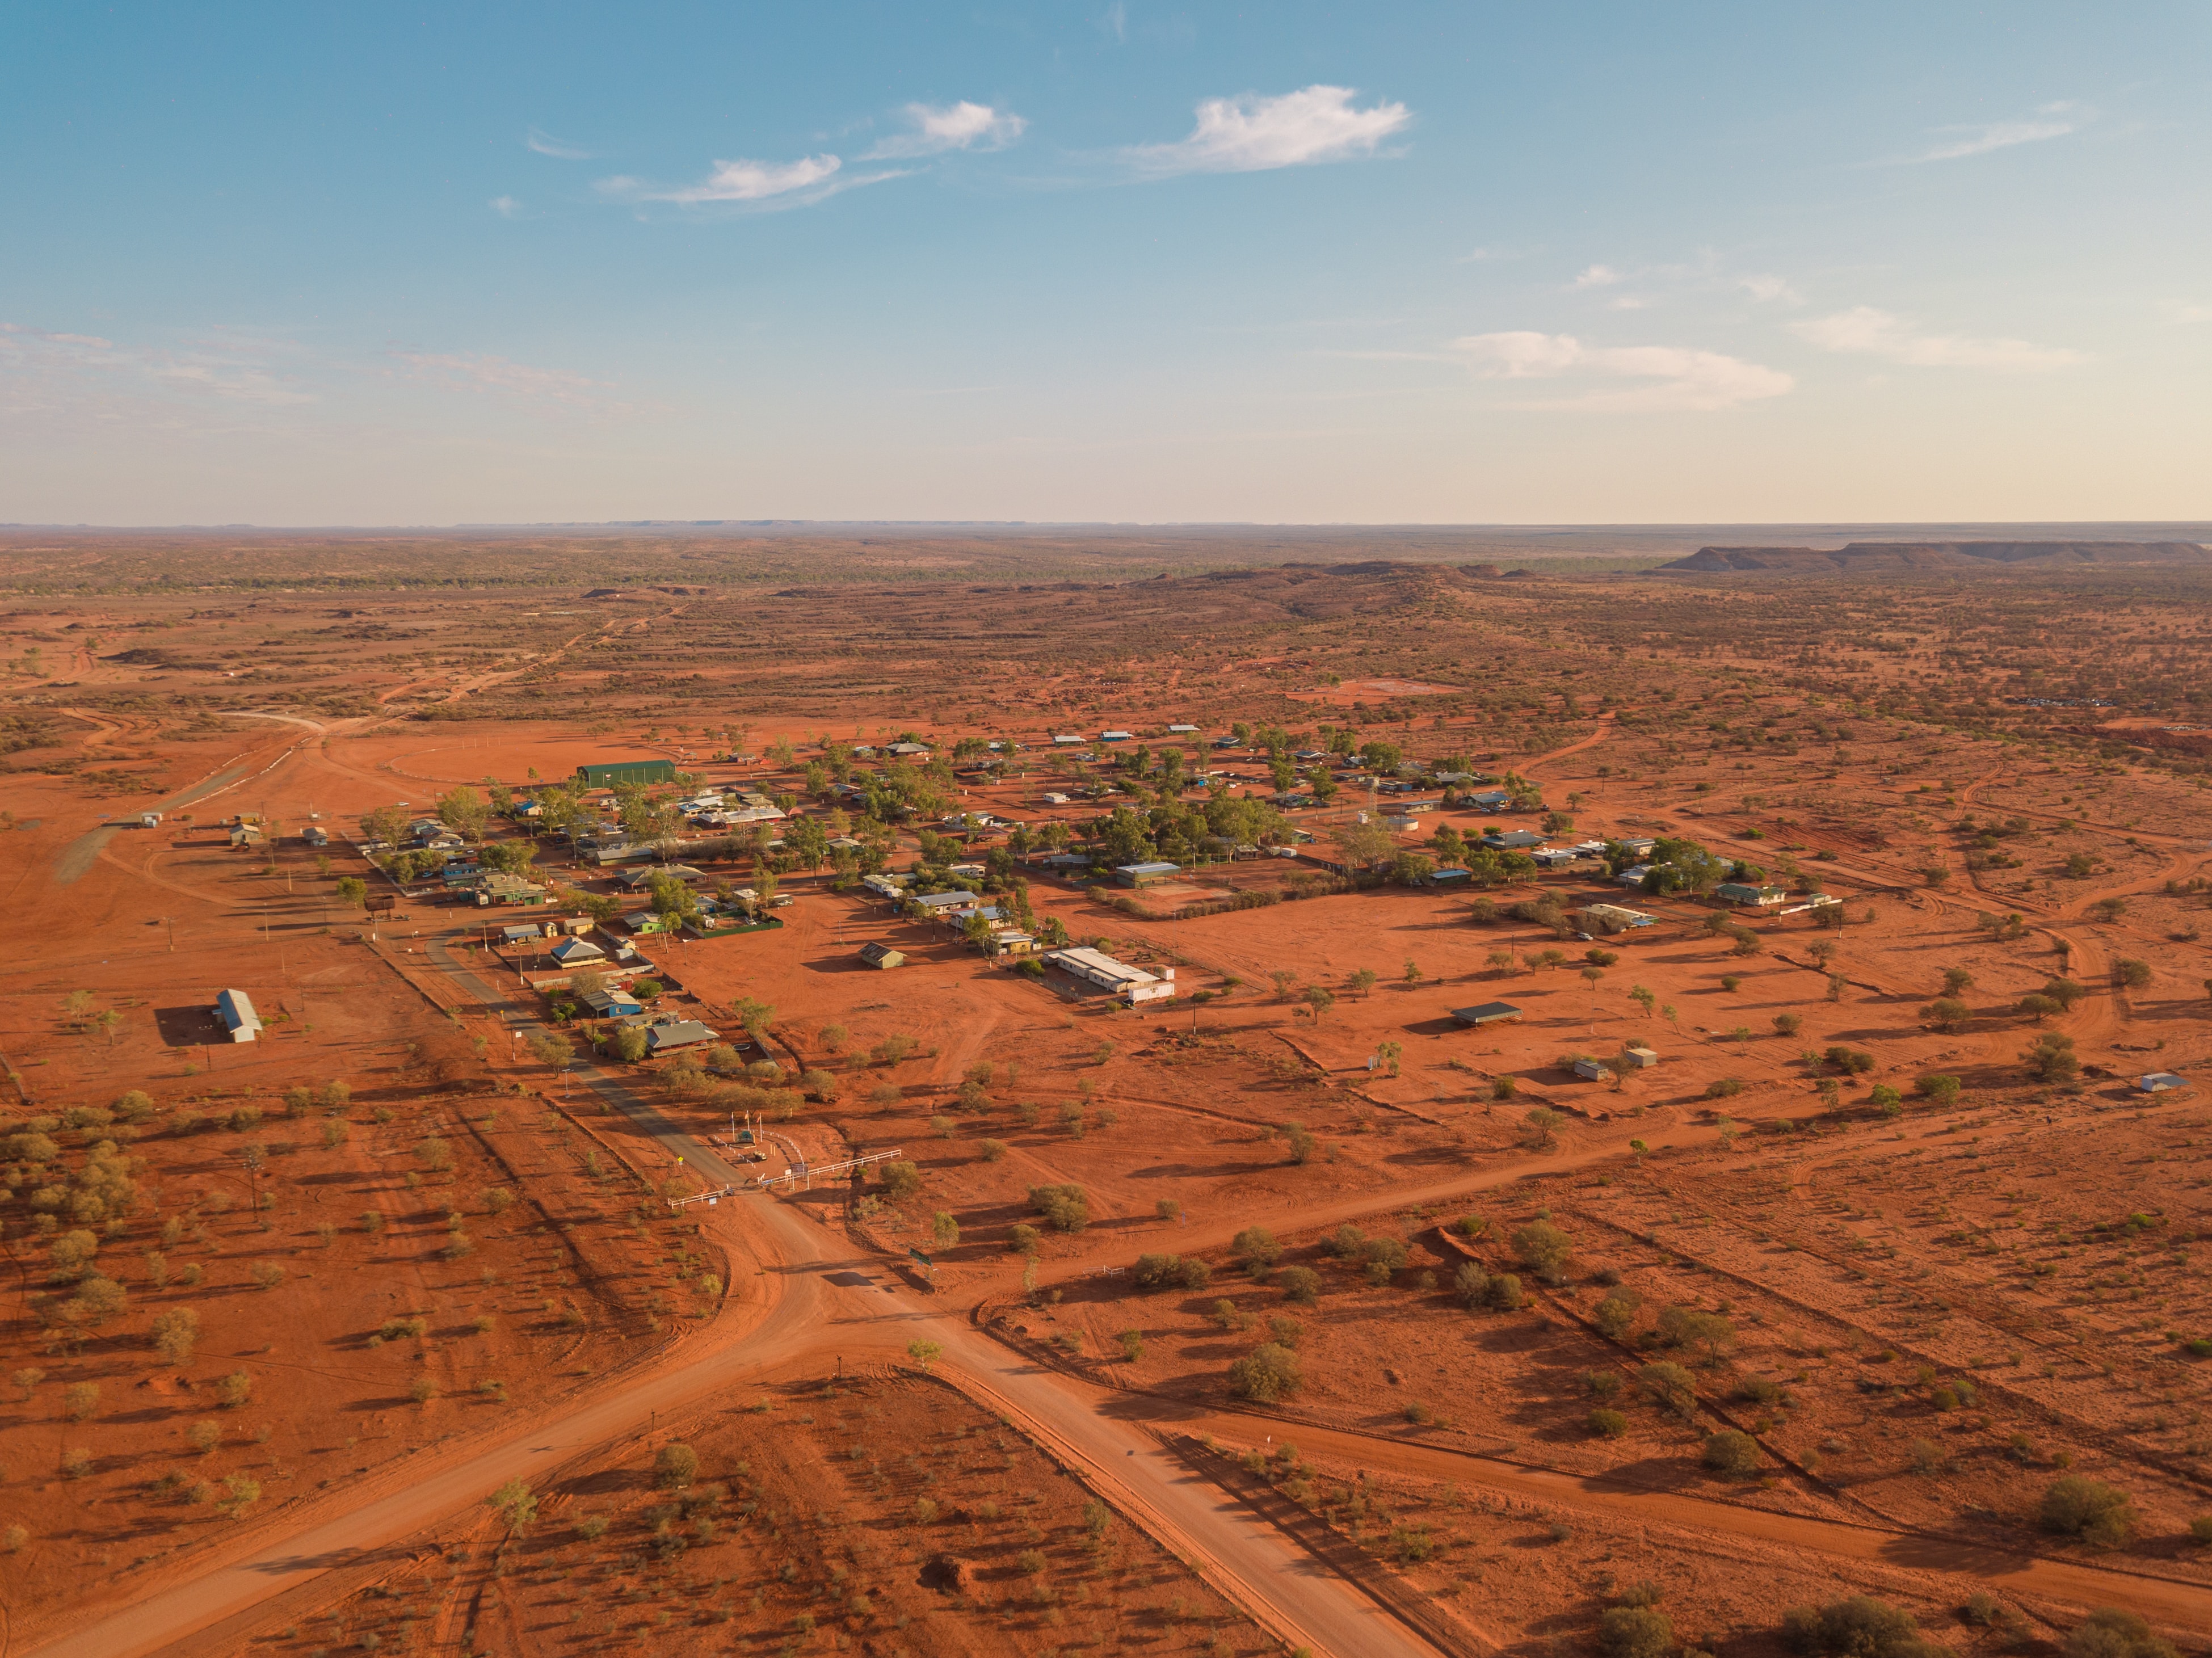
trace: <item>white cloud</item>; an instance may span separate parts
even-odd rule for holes
[[[2076,132],[2093,118],[2093,111],[2069,100],[2041,105],[2031,118],[1984,124],[1960,124],[1933,129],[1933,132],[1945,136],[1924,152],[1902,159],[1915,163],[1965,159],[2019,145],[2058,138]]]
[[[556,138],[534,126],[529,129],[525,139],[526,146],[538,154],[558,159],[571,160],[592,159],[593,152]]]
[[[1127,9],[1124,0],[1112,0],[1098,22],[1103,31],[1111,35],[1117,43],[1126,43],[1127,36]]]
[[[1870,307],[1862,307],[1796,325],[1796,331],[1815,345],[1830,351],[1872,355],[1912,366],[1969,367],[2034,373],[2088,361],[2087,354],[2066,348],[2044,346],[2017,339],[1916,333],[1894,315]]]
[[[1740,278],[1739,284],[1758,303],[1802,304],[1802,296],[1785,278],[1769,274],[1754,274]]]
[[[0,413],[20,415],[52,410],[132,411],[131,417],[158,418],[159,394],[172,393],[270,408],[295,406],[317,401],[296,376],[298,349],[288,340],[222,327],[172,348],[126,346],[103,337],[0,324]]]
[[[1404,130],[1412,120],[1405,104],[1389,100],[1363,110],[1352,107],[1352,89],[1319,84],[1273,98],[1254,94],[1202,100],[1196,107],[1196,125],[1189,137],[1175,143],[1133,146],[1122,150],[1124,158],[1146,173],[1160,177],[1194,172],[1256,171],[1371,156],[1384,139]]]
[[[716,161],[708,177],[698,185],[668,190],[654,190],[635,178],[619,176],[601,180],[597,187],[605,194],[690,205],[716,203],[781,207],[812,204],[840,191],[904,175],[896,170],[860,173],[845,172],[841,157],[827,153],[782,164],[744,159]]]
[[[495,355],[470,353],[444,354],[394,351],[387,355],[414,369],[418,376],[452,386],[506,394],[527,402],[597,408],[604,403],[599,395],[609,385],[564,371],[538,368]]]
[[[972,149],[1002,149],[1018,140],[1028,125],[1020,115],[963,100],[948,106],[934,106],[917,102],[906,106],[904,112],[915,127],[912,132],[886,137],[869,149],[862,159],[913,158]]]
[[[1593,264],[1578,275],[1571,285],[1573,289],[1589,289],[1615,285],[1630,279],[1627,273],[1601,264]]]
[[[518,199],[510,196],[503,195],[490,199],[488,204],[490,210],[503,218],[513,219],[518,217],[522,210],[522,204]]]
[[[1722,410],[1787,393],[1795,384],[1788,374],[1717,353],[1689,348],[1661,346],[1590,347],[1571,336],[1518,331],[1466,337],[1454,343],[1480,378],[1513,380],[1556,380],[1571,377],[1635,383],[1619,386],[1600,386],[1534,404],[1543,408],[1613,412]]]

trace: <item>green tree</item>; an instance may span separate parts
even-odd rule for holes
[[[526,1531],[537,1516],[538,1501],[527,1483],[518,1478],[508,1480],[484,1500],[496,1510],[510,1533],[519,1534]]]
[[[1297,1394],[1302,1381],[1301,1367],[1296,1352],[1276,1342],[1267,1342],[1235,1361],[1230,1368],[1229,1380],[1231,1394],[1260,1404],[1273,1404]]]

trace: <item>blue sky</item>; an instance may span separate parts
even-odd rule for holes
[[[99,523],[426,524],[654,518],[1462,522],[2175,519],[2212,516],[2212,301],[2206,101],[2212,6],[1170,6],[1097,1],[1066,6],[48,6],[15,14],[0,97],[0,520]]]

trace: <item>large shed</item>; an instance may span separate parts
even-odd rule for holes
[[[234,1042],[249,1042],[257,1040],[263,1026],[247,993],[237,989],[225,989],[218,993],[213,1010],[216,1016],[224,1025],[231,1041]]]
[[[1495,1023],[1516,1021],[1522,1017],[1522,1010],[1517,1006],[1499,1000],[1452,1011],[1453,1017],[1466,1025],[1479,1027]]]
[[[576,769],[575,778],[589,788],[608,788],[626,785],[641,785],[674,781],[676,774],[674,762],[665,759],[580,764]]]

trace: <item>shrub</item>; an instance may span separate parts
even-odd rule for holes
[[[1962,1084],[1957,1077],[1941,1074],[1932,1074],[1920,1078],[1916,1085],[1917,1091],[1940,1107],[1947,1107],[1955,1103],[1960,1095]]]
[[[229,1373],[220,1379],[216,1385],[217,1400],[226,1408],[239,1408],[251,1400],[252,1390],[252,1381],[249,1373],[242,1370]]]
[[[1310,1306],[1315,1304],[1321,1283],[1318,1274],[1304,1266],[1292,1266],[1283,1269],[1274,1276],[1274,1282],[1281,1288],[1288,1300],[1296,1304]]]
[[[1608,1608],[1601,1617],[1598,1632],[1599,1647],[1607,1658],[1668,1658],[1674,1645],[1671,1621],[1662,1613],[1648,1607],[1623,1606]]]
[[[102,1391],[98,1382],[84,1382],[73,1384],[65,1389],[64,1397],[65,1411],[72,1422],[83,1423],[97,1413]]]
[[[1567,1235],[1540,1219],[1516,1230],[1510,1239],[1517,1260],[1547,1281],[1557,1283],[1572,1248]]]
[[[1619,1411],[1606,1407],[1595,1407],[1588,1413],[1587,1423],[1592,1433],[1601,1437],[1617,1438],[1626,1436],[1628,1425],[1627,1418]]]
[[[1822,1658],[1941,1658],[1941,1650],[1921,1640],[1915,1622],[1907,1613],[1866,1594],[1856,1594],[1817,1608],[1798,1606],[1785,1612],[1782,1625],[1784,1641],[1798,1653]]]
[[[2099,1548],[2118,1548],[2131,1537],[2135,1518],[2128,1496],[2118,1489],[2081,1475],[2066,1474],[2053,1482],[2045,1491],[2040,1507],[2040,1521],[2046,1529],[2078,1539]]]
[[[155,1349],[166,1362],[180,1365],[191,1362],[199,1335],[199,1321],[196,1311],[185,1306],[168,1309],[157,1315],[152,1325]]]
[[[1004,1142],[994,1139],[985,1139],[981,1144],[980,1150],[983,1159],[987,1162],[994,1163],[1003,1159],[1008,1148]]]
[[[1133,1363],[1141,1358],[1145,1346],[1142,1332],[1131,1327],[1120,1333],[1117,1339],[1124,1360]]]
[[[1171,1254],[1147,1253],[1139,1255],[1133,1270],[1133,1281],[1139,1288],[1154,1289],[1164,1287],[1176,1281],[1183,1263],[1181,1257]]]
[[[1609,1339],[1618,1340],[1625,1337],[1632,1326],[1638,1303],[1633,1293],[1625,1290],[1616,1290],[1600,1301],[1593,1311],[1593,1321],[1601,1333]]]
[[[1705,1467],[1728,1478],[1741,1478],[1755,1472],[1759,1461],[1757,1443],[1750,1436],[1735,1430],[1723,1430],[1708,1437],[1700,1455]]]
[[[1485,1304],[1489,1293],[1490,1276],[1481,1266],[1473,1261],[1461,1263],[1455,1274],[1454,1290],[1470,1310]]]
[[[654,1473],[656,1484],[664,1489],[678,1490],[688,1488],[696,1477],[698,1457],[690,1446],[679,1442],[672,1442],[661,1448],[655,1458]]]
[[[1704,1091],[1704,1097],[1709,1099],[1729,1097],[1741,1091],[1743,1085],[1740,1080],[1733,1078],[1723,1078],[1711,1082]]]
[[[1010,1228],[1008,1236],[1008,1248],[1016,1253],[1032,1256],[1037,1252],[1042,1236],[1036,1228],[1024,1224],[1016,1224]]]
[[[1032,1206],[1042,1214],[1052,1230],[1066,1234],[1079,1233],[1088,1224],[1087,1197],[1081,1187],[1072,1183],[1031,1187],[1029,1196]]]
[[[2130,988],[2139,988],[2149,983],[2153,973],[2148,963],[2138,959],[2123,958],[2115,964],[2115,971],[2122,984]]]
[[[1230,1368],[1229,1379],[1232,1394],[1259,1403],[1273,1403],[1297,1393],[1302,1377],[1297,1357],[1291,1349],[1270,1341],[1236,1361]]]
[[[1238,1232],[1231,1242],[1232,1254],[1246,1270],[1255,1276],[1264,1276],[1281,1255],[1281,1248],[1270,1230],[1262,1226],[1254,1226]]]
[[[1645,1366],[1636,1377],[1637,1386],[1652,1402],[1688,1420],[1695,1411],[1694,1382],[1689,1371],[1680,1365],[1667,1361]]]
[[[1303,1326],[1294,1318],[1285,1315],[1274,1315],[1268,1320],[1268,1328],[1273,1340],[1284,1347],[1295,1349],[1300,1343],[1303,1334]]]
[[[1682,1306],[1669,1306],[1660,1312],[1656,1325],[1658,1334],[1668,1345],[1704,1347],[1709,1359],[1717,1359],[1733,1346],[1735,1336],[1732,1322],[1723,1315]]]
[[[2069,1632],[2061,1648],[2064,1658],[2175,1658],[2175,1648],[2154,1634],[2142,1616],[2119,1608],[2106,1607],[2092,1612],[2087,1619]]]
[[[2031,1075],[2045,1083],[2069,1082],[2079,1075],[2080,1066],[2073,1039],[2063,1033],[2045,1032],[2021,1055]]]
[[[1794,1036],[1801,1029],[1802,1021],[1799,1016],[1786,1012],[1774,1016],[1771,1021],[1773,1029],[1779,1034],[1785,1036]]]
[[[915,1163],[908,1159],[896,1159],[881,1165],[880,1175],[887,1196],[893,1201],[900,1201],[911,1197],[918,1192],[921,1182],[921,1172]]]
[[[1492,1307],[1504,1311],[1519,1310],[1526,1303],[1520,1280],[1516,1275],[1502,1274],[1491,1278],[1488,1289],[1488,1301]]]

